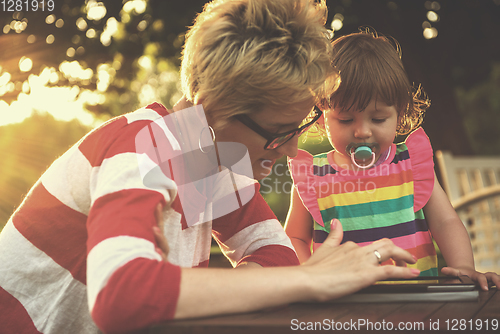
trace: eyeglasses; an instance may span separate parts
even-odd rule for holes
[[[272,133],[264,129],[260,126],[254,121],[246,114],[239,114],[234,116],[236,119],[258,134],[267,139],[264,149],[269,150],[275,149],[283,145],[291,139],[296,135],[299,136],[303,133],[321,117],[322,111],[315,106],[314,109],[315,115],[313,119],[305,124],[296,129],[289,131],[281,133]]]

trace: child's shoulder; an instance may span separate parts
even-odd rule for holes
[[[288,158],[288,162],[292,175],[302,174],[307,170],[306,174],[312,174],[312,169],[315,167],[322,167],[329,164],[328,155],[331,151],[329,152],[324,152],[312,155],[311,153],[301,149],[299,149],[297,155],[292,158]]]
[[[432,152],[432,147],[429,139],[423,128],[419,127],[408,135],[405,141],[400,143],[396,145],[398,153],[403,151],[418,152]]]

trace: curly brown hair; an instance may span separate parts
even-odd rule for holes
[[[406,135],[421,125],[425,111],[430,107],[430,101],[420,85],[411,85],[401,59],[402,52],[399,43],[393,38],[379,35],[370,28],[362,28],[359,32],[339,37],[332,42],[333,51],[332,62],[340,73],[340,84],[337,90],[328,98],[320,100],[319,107],[324,110],[339,108],[346,111],[354,110],[363,111],[373,98],[379,99],[390,106],[395,106],[400,116],[400,121],[397,128],[397,135]],[[319,124],[318,129],[321,135],[327,134],[325,128]]]

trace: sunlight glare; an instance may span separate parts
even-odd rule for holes
[[[103,92],[105,92],[109,86],[112,80],[116,74],[116,70],[108,64],[100,64],[97,69],[97,87],[98,91]]]
[[[102,34],[101,33],[100,39],[101,43],[105,46],[109,46],[111,43],[111,37],[115,36],[115,35],[118,31],[118,22],[115,17],[111,17],[106,21],[106,25]]]
[[[28,94],[30,91],[30,86],[28,82],[29,81],[24,81],[22,85],[22,92],[26,94]]]
[[[65,77],[69,79],[90,80],[93,75],[93,70],[89,68],[84,69],[79,62],[75,60],[70,62],[64,61],[59,65],[59,70]]]
[[[19,64],[19,68],[21,72],[27,72],[31,70],[33,65],[33,63],[31,59],[27,57],[24,56],[20,58]]]
[[[107,10],[103,2],[97,2],[94,0],[89,0],[86,6],[87,12],[87,19],[95,21],[98,21],[105,17]]]
[[[82,31],[86,30],[88,25],[87,26],[87,22],[81,17],[76,20],[76,22],[77,28],[81,31]]]
[[[11,78],[11,74],[7,72],[4,72],[0,77],[0,88],[7,85]]]
[[[137,14],[143,14],[146,9],[146,1],[144,0],[129,0],[123,7],[123,11],[127,13],[129,13],[133,11]]]
[[[138,60],[138,64],[143,68],[147,70],[152,68],[152,61],[150,57],[145,55],[142,55]]]
[[[99,93],[81,89],[77,86],[69,87],[47,87],[48,82],[53,82],[57,74],[55,68],[46,68],[38,75],[30,75],[28,81],[23,84],[23,88],[27,85],[29,93],[20,93],[17,99],[9,105],[4,101],[0,100],[0,126],[8,124],[21,122],[32,115],[33,111],[45,112],[49,113],[58,120],[65,121],[76,119],[85,125],[94,126],[99,123],[92,114],[85,109],[85,105],[96,105],[104,102],[105,96]],[[4,75],[1,77],[3,83],[5,80]]]

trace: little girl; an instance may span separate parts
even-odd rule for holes
[[[334,218],[340,221],[344,230],[343,242],[352,241],[363,246],[381,238],[390,238],[396,245],[410,251],[418,261],[413,267],[419,268],[422,276],[438,276],[438,264],[432,237],[435,239],[448,265],[441,271],[448,275],[467,275],[476,280],[484,290],[488,290],[488,280],[500,287],[500,277],[493,273],[482,274],[475,271],[471,246],[467,232],[435,177],[432,147],[423,129],[418,127],[430,102],[420,88],[414,90],[408,79],[401,60],[401,52],[396,41],[366,31],[341,37],[333,41],[333,63],[340,72],[341,82],[337,91],[319,107],[325,111],[317,126],[326,134],[334,150],[313,156],[306,151],[299,151],[297,156],[288,162],[294,183],[291,204],[285,227],[302,263],[311,256],[311,241],[313,251],[325,240],[330,230],[330,223]],[[394,144],[395,136],[409,133],[406,142]]]

